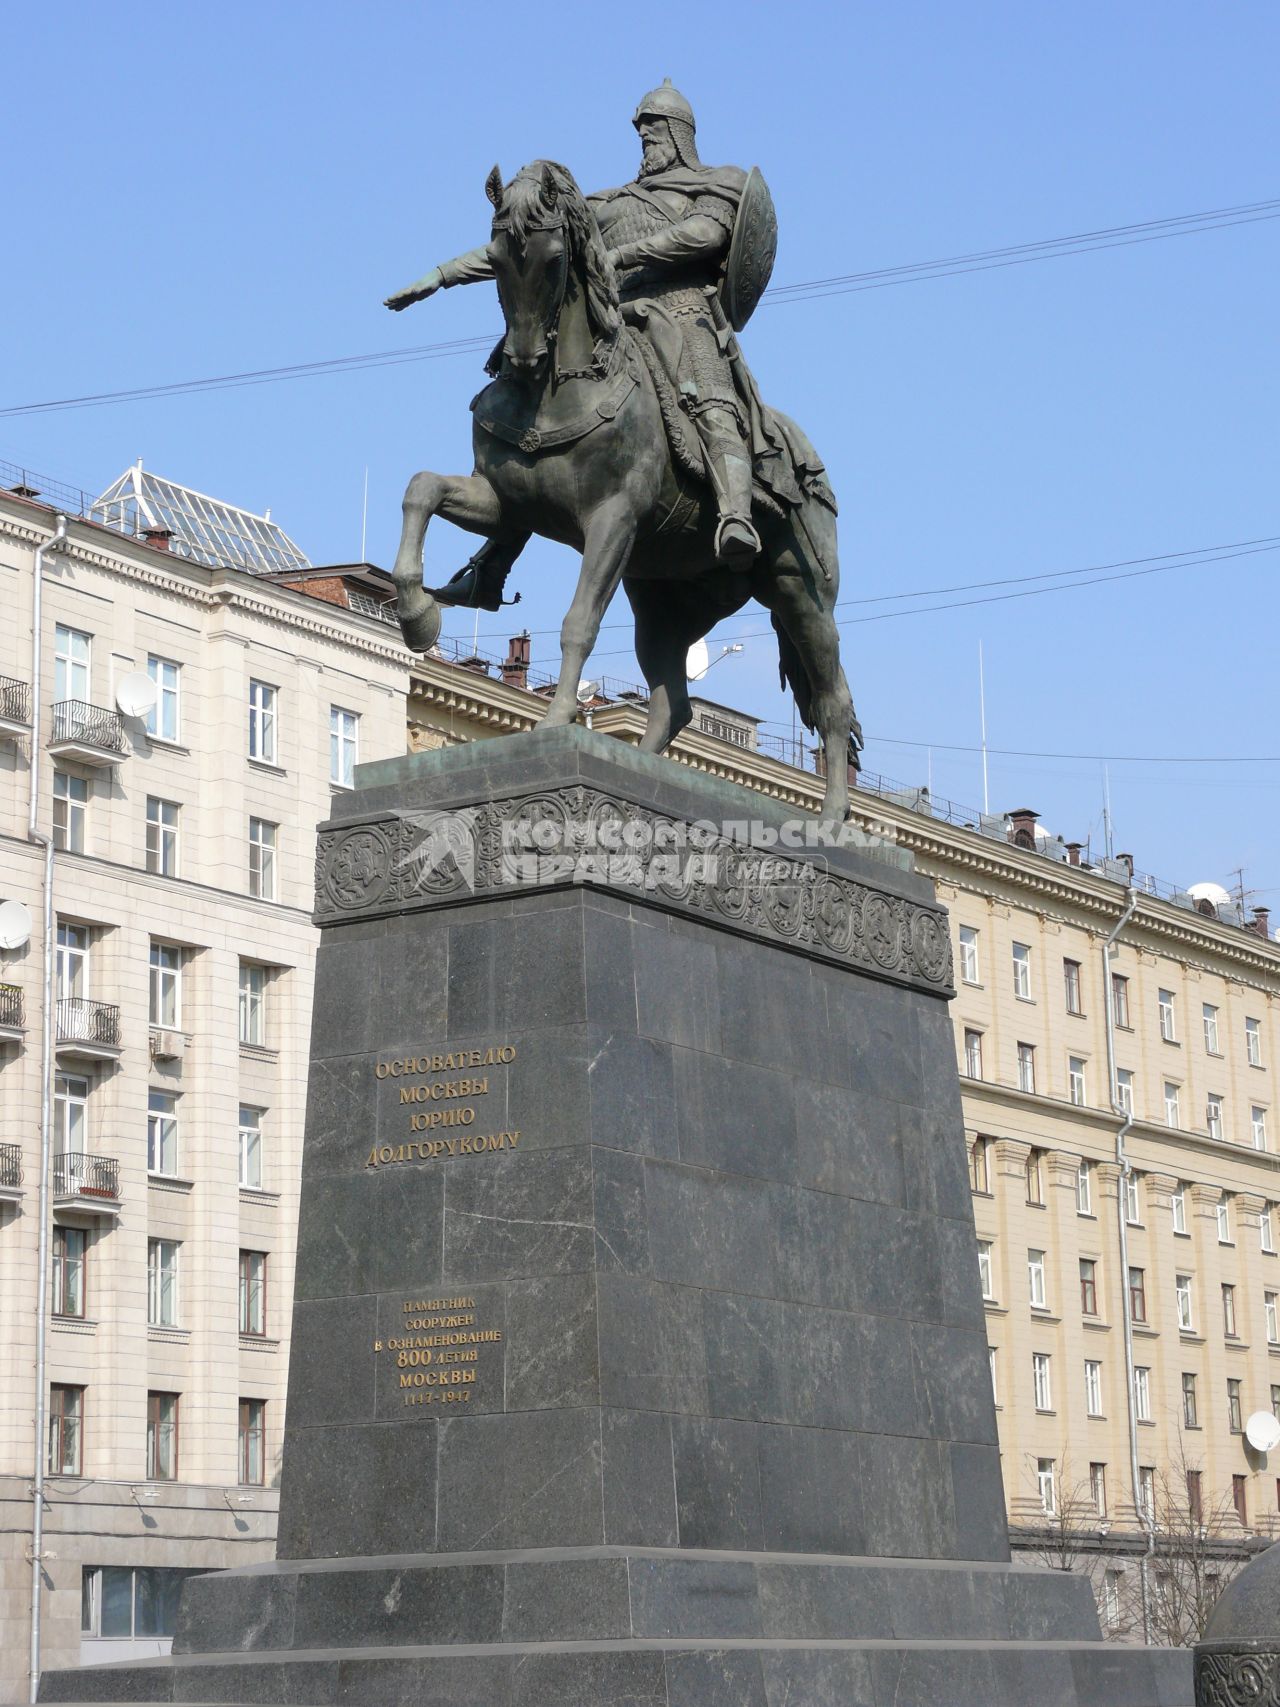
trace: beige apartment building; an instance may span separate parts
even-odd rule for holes
[[[953,1009],[1010,1523],[1014,1547],[1091,1571],[1106,1626],[1118,1635],[1141,1634],[1144,1589],[1153,1639],[1173,1633],[1179,1618],[1156,1616],[1164,1574],[1187,1566],[1222,1581],[1247,1550],[1280,1535],[1280,1450],[1256,1451],[1244,1434],[1253,1413],[1280,1414],[1280,944],[1269,937],[1265,909],[1246,920],[1233,908],[1132,878],[1126,859],[1081,864],[1081,851],[1044,836],[1031,812],[960,816],[918,790],[870,789],[865,778],[854,804],[856,821],[909,847],[951,912],[958,994]],[[514,638],[506,661],[419,659],[409,691],[409,746],[419,749],[533,727],[540,713],[524,637]],[[675,746],[682,762],[810,811],[821,799],[820,779],[766,750],[751,718],[696,700],[694,721]],[[645,723],[640,699],[623,693],[592,702],[594,728],[634,742]],[[1115,1085],[1108,1059],[1106,940],[1119,927],[1110,963]]]
[[[248,541],[242,569],[214,568],[200,558],[235,555],[230,535],[192,557],[177,514],[143,540],[76,518],[43,566],[38,669],[32,651],[36,551],[55,535],[52,509],[3,492],[0,506],[0,903],[0,986],[0,1701],[27,1700],[35,1464],[43,1458],[41,1648],[45,1667],[166,1650],[183,1573],[270,1557],[274,1542],[313,965],[313,834],[357,759],[403,752],[408,653],[378,617],[262,578],[279,560]],[[33,1435],[39,1350],[42,1078],[48,1039],[50,1179],[42,1440]],[[44,1007],[44,846],[27,836],[33,769],[39,784],[37,833],[52,840],[51,1012]],[[231,531],[264,522],[219,505],[219,525]]]

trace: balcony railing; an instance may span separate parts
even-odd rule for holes
[[[116,1005],[84,998],[61,998],[56,1003],[56,1037],[59,1044],[79,1043],[118,1049],[121,1045],[120,1011]]]
[[[52,709],[51,743],[74,742],[115,753],[124,753],[124,732],[122,718],[116,711],[77,700],[67,700],[55,704]]]
[[[119,1198],[119,1164],[115,1158],[79,1153],[62,1153],[53,1157],[53,1190],[55,1197],[91,1197],[114,1200]]]
[[[0,719],[26,725],[30,725],[32,702],[30,685],[17,679],[0,676]]]
[[[0,1189],[17,1189],[23,1184],[22,1154],[21,1145],[14,1143],[0,1143]]]
[[[25,1025],[25,1008],[23,992],[20,986],[9,984],[0,984],[0,1029],[22,1030]]]

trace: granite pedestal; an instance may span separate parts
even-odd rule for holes
[[[370,765],[320,838],[316,872],[319,951],[277,1562],[190,1581],[171,1659],[47,1675],[41,1700],[572,1707],[1192,1707],[1189,1656],[1104,1646],[1084,1580],[1011,1567],[950,1019],[951,957],[945,914],[895,848],[789,847],[785,816],[757,797],[575,728]]]

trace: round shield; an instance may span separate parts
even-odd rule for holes
[[[734,226],[722,289],[722,298],[726,316],[735,331],[740,331],[747,324],[770,280],[776,256],[777,240],[777,218],[771,194],[759,169],[753,166],[747,177]]]

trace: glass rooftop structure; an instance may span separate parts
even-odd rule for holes
[[[123,533],[140,536],[149,530],[168,530],[170,551],[210,567],[233,567],[257,574],[310,568],[309,560],[267,514],[260,516],[207,496],[144,470],[141,458],[91,504],[87,517]]]

